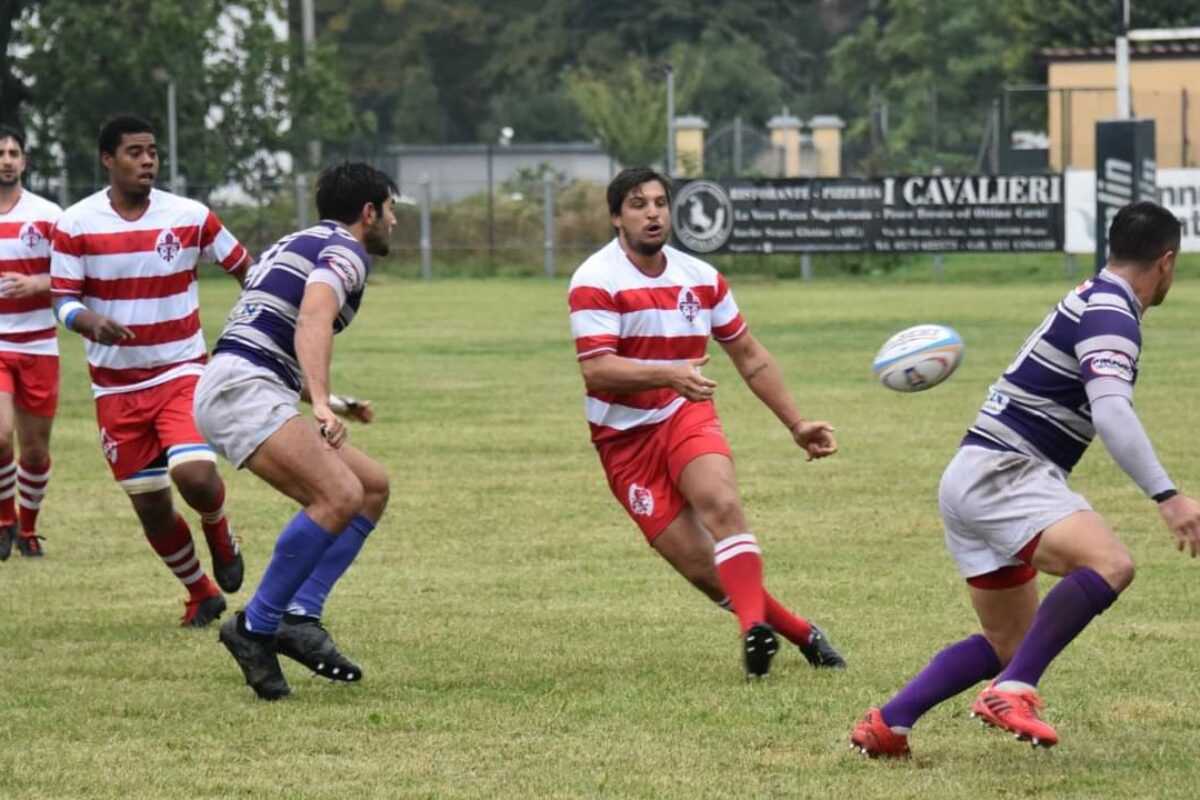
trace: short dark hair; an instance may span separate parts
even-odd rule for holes
[[[130,114],[122,114],[113,117],[106,121],[99,131],[98,141],[99,153],[114,155],[121,142],[122,136],[126,134],[143,133],[155,134],[153,125],[143,117]]]
[[[1173,212],[1155,203],[1148,201],[1141,201],[1127,205],[1120,209],[1113,219],[1108,232],[1108,241],[1111,257],[1115,261],[1126,262],[1147,267],[1168,251],[1178,252],[1181,244],[1182,227],[1180,221]]]
[[[25,138],[24,133],[17,128],[6,124],[0,124],[0,141],[10,138],[16,141],[23,154],[25,150]]]
[[[350,224],[358,220],[364,204],[370,201],[381,214],[387,197],[398,194],[396,183],[387,174],[366,163],[346,161],[323,170],[317,179],[316,204],[321,219],[331,219]]]
[[[611,216],[618,216],[625,199],[632,190],[646,182],[657,181],[662,185],[667,196],[667,202],[671,203],[672,193],[670,180],[657,171],[649,167],[640,166],[627,168],[621,171],[609,184],[607,190],[607,199]]]

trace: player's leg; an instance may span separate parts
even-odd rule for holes
[[[244,561],[225,510],[226,488],[216,468],[216,454],[196,427],[193,411],[194,392],[198,377],[187,376],[155,388],[160,398],[160,406],[154,420],[160,441],[167,453],[169,474],[185,503],[199,514],[203,533],[212,559],[213,574],[222,590],[232,593],[240,589],[244,575]]]
[[[17,466],[13,447],[15,410],[13,401],[14,383],[13,375],[2,358],[0,358],[0,561],[6,560],[10,555],[19,532],[16,507]]]
[[[292,598],[277,630],[275,642],[277,652],[301,663],[317,674],[330,679],[351,682],[361,680],[364,670],[339,651],[321,621],[325,603],[334,586],[356,559],[386,508],[389,492],[388,477],[383,467],[351,445],[344,445],[335,452],[358,479],[363,489],[362,508],[327,550],[312,572]]]
[[[14,397],[16,434],[20,455],[18,462],[18,485],[20,538],[19,544],[23,556],[42,556],[41,538],[37,534],[37,520],[51,475],[51,463],[49,445],[53,420],[57,412],[59,389],[59,358],[55,355],[29,355],[23,357],[20,380]]]
[[[149,544],[189,593],[182,625],[192,627],[204,627],[225,610],[225,602],[218,588],[206,575],[196,553],[192,536],[186,523],[173,507],[166,458],[154,428],[157,401],[149,390],[102,396],[95,401],[102,449],[116,480],[129,497]]]
[[[16,435],[20,454],[17,472],[19,507],[20,546],[23,555],[42,555],[41,537],[37,533],[37,522],[43,500],[47,491],[52,470],[49,447],[53,416],[39,416],[18,408],[16,412]]]
[[[1053,659],[1098,615],[1108,608],[1133,580],[1135,570],[1133,558],[1100,515],[1092,511],[1079,511],[1047,527],[1038,540],[1031,556],[1033,565],[1039,570],[1064,577],[1049,591],[1039,607],[1033,624],[996,682],[998,688],[1016,690],[1034,688]]]

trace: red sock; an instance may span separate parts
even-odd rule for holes
[[[765,610],[766,622],[785,638],[796,645],[808,644],[812,629],[811,624],[804,619],[794,614],[781,604],[764,589]]]
[[[727,537],[717,542],[715,548],[715,561],[720,581],[733,607],[743,634],[753,625],[765,621],[765,602],[762,581],[762,559],[756,539],[749,533]]]
[[[16,486],[16,465],[10,452],[5,460],[0,461],[0,525],[9,525],[16,520],[15,500]]]
[[[185,520],[177,514],[171,531],[163,536],[147,537],[150,545],[185,587],[193,600],[202,599],[215,595],[219,592],[216,586],[206,575],[196,554],[191,533]]]
[[[227,564],[237,556],[237,545],[231,534],[230,528],[224,506],[226,494],[224,482],[217,476],[217,492],[210,506],[192,505],[200,515],[202,528],[210,551],[221,564]]]
[[[22,459],[19,463],[17,474],[18,482],[20,530],[22,534],[31,535],[36,532],[36,524],[42,501],[46,491],[51,472],[51,467],[49,459],[42,465],[32,465]]]

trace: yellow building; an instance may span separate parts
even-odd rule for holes
[[[1163,168],[1200,165],[1200,41],[1131,44],[1130,82],[1133,116],[1155,120],[1157,166]],[[1047,65],[1049,156],[1051,170],[1060,171],[1066,167],[1090,169],[1095,167],[1095,121],[1116,118],[1115,67],[1114,46],[1105,47],[1048,49],[1039,54]]]

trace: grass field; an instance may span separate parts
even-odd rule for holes
[[[969,695],[942,705],[917,726],[911,763],[871,763],[851,754],[847,733],[867,705],[883,701],[940,646],[974,631],[965,591],[942,547],[935,498],[936,481],[991,381],[1069,283],[1053,279],[1025,285],[735,281],[734,289],[755,333],[776,353],[805,412],[835,421],[843,450],[831,460],[808,464],[718,353],[710,369],[752,525],[765,550],[768,583],[779,597],[822,623],[852,664],[845,674],[816,673],[792,649],[779,654],[770,681],[750,686],[742,681],[736,625],[657,560],[610,496],[588,439],[560,281],[408,282],[383,279],[371,287],[359,320],[336,345],[335,388],[375,400],[379,421],[351,438],[389,467],[394,487],[389,514],[327,606],[327,621],[342,647],[365,667],[366,679],[354,687],[329,685],[286,663],[294,695],[276,705],[256,701],[212,631],[177,629],[183,593],[148,547],[98,448],[79,341],[63,338],[63,406],[54,437],[55,471],[42,517],[47,559],[0,563],[0,798],[821,797],[841,798],[1196,797],[1200,792],[1195,746],[1200,624],[1194,604],[1200,565],[1179,555],[1153,507],[1096,445],[1073,482],[1113,524],[1140,560],[1135,585],[1053,665],[1042,687],[1063,744],[1040,753],[966,719]],[[1138,406],[1163,459],[1183,488],[1200,490],[1196,441],[1200,287],[1184,275],[1169,302],[1147,317]],[[923,320],[951,323],[967,341],[966,361],[949,383],[919,396],[889,393],[871,382],[870,358],[891,331]],[[223,466],[248,565],[247,586],[229,601],[238,608],[256,584],[290,504],[252,478]],[[202,285],[210,340],[234,297],[232,282]]]

